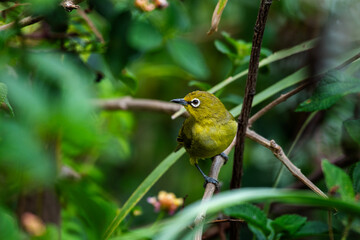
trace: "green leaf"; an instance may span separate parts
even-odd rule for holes
[[[185,152],[185,149],[183,148],[176,152],[173,152],[158,165],[146,178],[138,187],[133,193],[130,198],[126,201],[112,222],[107,229],[104,235],[104,239],[108,239],[113,233],[119,225],[141,199],[149,190],[156,182]]]
[[[233,38],[226,32],[223,32],[221,33],[222,35],[229,44],[232,45],[232,46],[234,49],[235,50],[239,47],[238,42],[237,40]]]
[[[30,6],[30,10],[33,12],[30,14],[45,14],[53,11],[56,7],[59,2],[60,1],[54,0],[32,0],[32,3]],[[39,7],[37,7],[35,6],[37,5]],[[37,4],[35,5],[33,5],[33,4]]]
[[[1,221],[0,228],[0,239],[16,240],[21,238],[19,233],[20,233],[15,217],[11,215],[10,214],[9,212],[0,207],[0,223]]]
[[[0,104],[3,103],[4,103],[7,98],[7,86],[3,83],[0,82]]]
[[[296,111],[315,111],[327,109],[333,105],[340,99],[344,96],[353,93],[360,92],[360,79],[346,77],[338,72],[331,72],[324,77],[318,85],[313,94],[311,98],[305,101],[299,105]]]
[[[265,234],[266,235],[268,235],[270,231],[266,228],[267,218],[264,212],[257,207],[251,204],[242,204],[244,205],[240,205],[225,209],[224,212],[227,215],[245,220],[246,222],[251,224],[262,230]]]
[[[214,42],[216,48],[218,51],[227,55],[234,55],[230,47],[224,43],[218,40],[215,40],[215,44]]]
[[[124,70],[120,77],[120,79],[129,89],[133,94],[135,93],[138,87],[138,81],[134,75],[130,72],[126,70]]]
[[[306,221],[306,217],[304,217],[294,214],[286,214],[279,217],[272,221],[271,225],[272,225],[276,232],[280,233],[281,232],[285,232],[291,234],[289,235],[293,235],[300,227],[304,225]]]
[[[105,198],[102,194],[104,194],[103,190],[93,182],[86,179],[83,179],[79,181],[71,184],[66,181],[60,182],[58,185],[61,190],[63,198],[77,210],[75,215],[79,215],[81,218],[86,219],[84,226],[86,230],[87,239],[101,239],[102,234],[115,215],[117,208],[115,204]],[[88,196],[85,199],[84,196]]]
[[[222,10],[223,12],[223,10],[225,7],[227,3],[227,0],[220,0],[218,1],[219,7],[217,14],[218,13],[219,14]]]
[[[148,51],[161,46],[162,42],[162,36],[160,32],[152,25],[149,23],[142,21],[134,21],[131,25],[129,31],[128,40],[130,45],[135,48],[144,51]]]
[[[294,238],[300,238],[313,236],[317,236],[325,234],[328,232],[328,225],[322,222],[318,221],[308,221],[295,233],[291,236]]]
[[[338,188],[337,192],[339,192],[341,196],[342,199],[347,200],[353,200],[355,195],[354,192],[352,183],[350,177],[340,168],[330,163],[328,160],[324,159],[322,162],[322,168],[325,176],[325,180],[328,190],[330,190],[334,187],[337,186]]]
[[[248,62],[250,58],[252,44],[248,42],[246,42],[242,40],[237,40],[231,37],[228,33],[224,32],[222,32],[222,34],[230,46],[222,42],[218,41],[215,42],[215,45],[218,50],[223,53],[227,55],[230,60],[231,60],[233,65],[238,66],[244,64]],[[264,50],[262,51],[269,54],[269,50]],[[261,54],[262,57],[265,54]],[[270,52],[269,56],[272,53]]]
[[[355,119],[353,120],[348,120],[344,122],[344,125],[346,130],[352,139],[359,144],[360,144],[360,119]]]
[[[252,224],[248,224],[249,229],[252,231],[255,236],[256,236],[257,240],[267,240],[267,238],[263,231],[262,230],[262,229]]]
[[[113,20],[112,25],[111,23],[112,28],[110,31],[108,47],[105,53],[105,58],[110,69],[113,75],[117,78],[120,76],[122,71],[133,57],[138,53],[129,43],[127,36],[129,31],[129,27],[131,20],[131,16],[130,12],[126,11],[118,14]]]
[[[206,91],[211,88],[211,85],[207,83],[194,80],[192,81],[190,81],[188,85],[190,86],[194,86],[200,89],[201,90]]]
[[[7,95],[8,91],[7,89],[7,85],[3,83],[0,82],[0,110],[2,104],[4,104],[7,106],[3,109],[7,112],[12,116],[14,116],[14,113],[12,108],[8,100]]]
[[[353,172],[353,177],[352,175],[353,181],[353,186],[356,193],[360,193],[360,162],[357,162],[355,166]]]
[[[324,198],[308,191],[294,191],[274,189],[257,188],[255,189],[242,189],[229,191],[218,194],[205,203],[198,202],[190,205],[178,213],[161,226],[160,232],[156,237],[157,240],[182,239],[178,236],[192,223],[197,215],[205,209],[207,209],[207,215],[220,211],[222,209],[237,205],[240,203],[266,201],[288,203],[315,206],[322,208],[326,208],[335,209],[349,213],[356,217],[360,216],[360,205],[354,201],[345,201],[340,199],[330,198]]]
[[[30,186],[41,186],[51,184],[55,181],[55,175],[56,171],[50,157],[43,150],[43,143],[37,138],[34,135],[29,128],[13,121],[2,121],[0,127],[1,144],[0,145],[0,168],[9,173],[5,183],[12,185],[12,188]],[[34,158],[29,162],[29,156]]]
[[[202,79],[206,79],[210,73],[205,61],[203,55],[198,47],[192,43],[188,41],[181,39],[172,39],[167,42],[167,47],[171,56],[176,63],[196,77]]]

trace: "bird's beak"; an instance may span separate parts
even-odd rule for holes
[[[188,102],[185,100],[181,98],[177,99],[174,99],[170,101],[172,102],[183,105],[184,106],[188,105]]]

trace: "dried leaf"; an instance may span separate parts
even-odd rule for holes
[[[207,33],[209,35],[217,31],[218,26],[222,15],[222,13],[227,3],[227,0],[219,0],[213,13],[211,25],[211,27]]]

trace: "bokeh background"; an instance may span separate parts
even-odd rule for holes
[[[68,11],[56,0],[0,1],[0,84],[2,108],[0,112],[0,215],[0,239],[16,239],[27,234],[19,230],[23,213],[40,211],[42,219],[55,225],[61,222],[62,239],[98,239],[115,215],[116,211],[154,168],[175,149],[177,135],[183,119],[171,120],[170,115],[148,111],[104,111],[95,107],[94,100],[130,96],[134,98],[156,99],[168,102],[174,98],[179,98],[196,89],[205,90],[248,67],[251,43],[259,2],[251,0],[229,1],[223,13],[218,32],[207,35],[216,1],[186,0],[170,0],[160,5],[161,1],[103,0],[77,1],[81,9]],[[359,42],[359,20],[360,4],[356,1],[339,1],[284,0],[273,2],[264,35],[261,59],[275,52],[315,38],[324,37],[319,51],[309,51],[294,55],[261,68],[258,76],[257,93],[263,90],[304,66],[311,65],[314,73]],[[353,95],[341,100],[326,112],[319,112],[305,130],[290,156],[291,160],[307,175],[317,169],[322,158],[332,160],[343,155],[342,140],[344,136],[343,121],[359,114],[359,95]],[[177,197],[186,197],[185,206],[202,198],[203,191],[203,179],[185,155],[166,172],[139,203],[136,210],[121,227],[123,231],[153,223],[158,215],[146,201],[146,197],[157,195],[162,190],[175,193]],[[307,89],[270,111],[253,125],[253,129],[268,139],[275,139],[287,152],[310,112],[295,112],[296,107],[310,96],[312,89]],[[270,151],[247,139],[245,151],[243,187],[271,187],[280,164]],[[246,78],[242,78],[216,93],[229,110],[242,102]],[[219,178],[222,183],[222,190],[228,190],[231,177],[233,152],[229,161],[222,169]],[[286,171],[280,181],[282,187],[289,186],[296,180]],[[30,16],[42,20],[22,28],[20,20]],[[201,161],[200,166],[207,172],[211,164],[211,160]],[[254,107],[253,114],[278,95]],[[54,205],[48,214],[42,210],[47,202]],[[1,26],[12,23],[12,27],[1,30]],[[47,238],[58,234],[55,229]]]

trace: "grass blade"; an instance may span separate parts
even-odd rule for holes
[[[306,51],[314,47],[315,43],[316,43],[317,39],[313,39],[300,44],[288,49],[281,50],[277,52],[274,53],[268,57],[264,59],[259,62],[259,68],[267,65],[271,63],[285,58],[301,52]],[[238,79],[239,79],[244,76],[248,73],[248,70],[245,70],[233,76],[226,79],[214,86],[209,90],[210,93],[214,93],[228,85]],[[172,115],[172,119],[174,119],[180,116],[180,115],[186,110],[182,109]]]
[[[108,239],[119,225],[129,213],[142,198],[157,181],[185,152],[185,149],[183,148],[175,152],[173,152],[160,163],[147,177],[138,187],[129,198],[122,207],[106,231],[104,235],[104,239]]]
[[[263,188],[258,188],[254,189],[239,189],[217,194],[209,201],[203,204],[199,201],[186,207],[183,211],[180,212],[167,222],[166,222],[164,227],[155,239],[160,240],[166,240],[179,239],[179,235],[191,224],[198,213],[203,211],[205,208],[209,214],[213,213],[223,209],[229,207],[244,203],[264,201],[272,201],[284,203],[298,204],[312,206],[318,206],[332,209],[336,208],[337,209],[351,214],[354,216],[360,216],[360,205],[354,201],[346,201],[338,199],[320,197],[313,193],[308,191],[296,191],[275,189]]]

